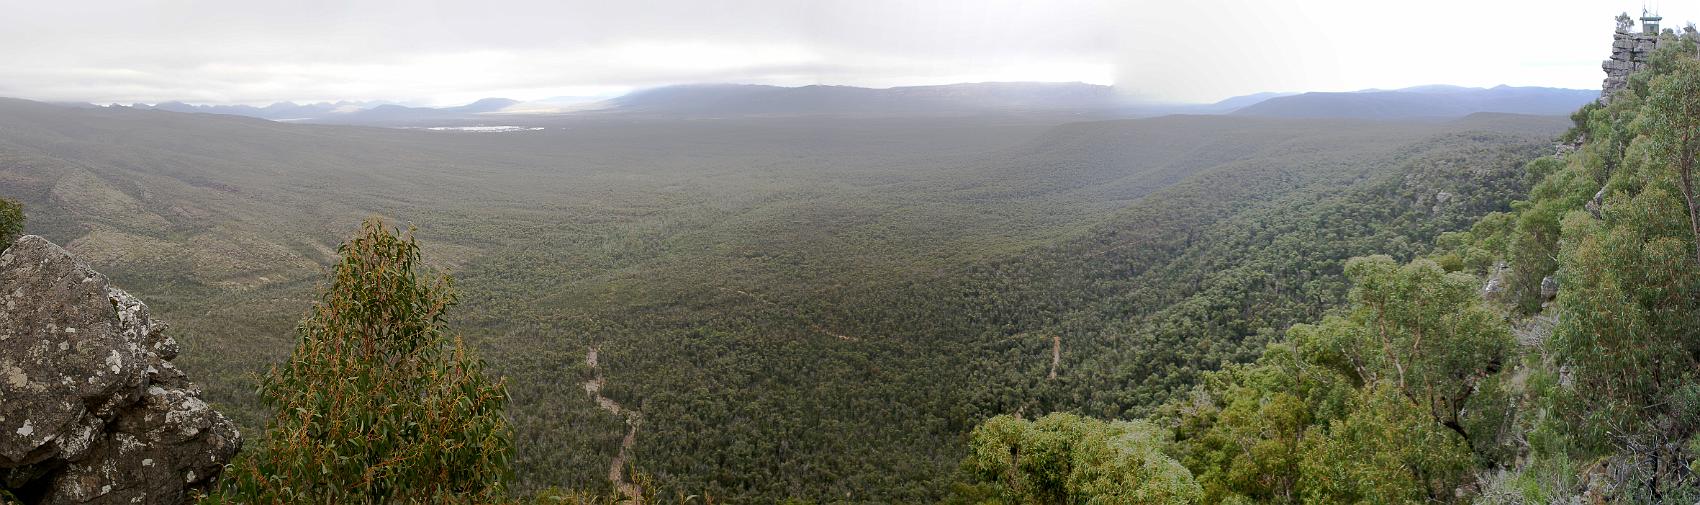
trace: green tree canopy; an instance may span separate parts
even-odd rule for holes
[[[1288,341],[1269,345],[1257,363],[1231,366],[1208,375],[1193,395],[1166,406],[1162,418],[1177,429],[1177,455],[1200,480],[1207,502],[1321,503],[1451,501],[1473,464],[1470,439],[1481,438],[1486,446],[1498,433],[1472,433],[1470,426],[1498,426],[1476,418],[1499,415],[1477,397],[1495,388],[1482,386],[1487,379],[1496,377],[1513,344],[1506,324],[1482,303],[1473,276],[1446,272],[1436,263],[1423,258],[1401,266],[1386,255],[1350,259],[1344,271],[1353,284],[1348,310],[1314,325],[1296,325],[1288,331]]]
[[[1670,74],[1655,80],[1642,117],[1651,163],[1668,168],[1674,175],[1669,182],[1683,198],[1684,208],[1689,219],[1690,236],[1695,250],[1696,267],[1700,267],[1700,198],[1695,195],[1695,173],[1696,158],[1700,153],[1700,61],[1692,59],[1680,59]]]
[[[2,251],[22,235],[24,221],[24,217],[22,205],[16,202],[0,198],[0,251]]]
[[[962,469],[977,482],[991,484],[995,502],[1015,504],[1171,504],[1196,503],[1203,493],[1186,468],[1163,453],[1169,437],[1168,432],[1144,421],[1104,421],[1063,413],[1052,413],[1033,422],[1006,415],[994,417],[976,429],[971,436],[969,452]]]
[[[484,377],[481,364],[458,337],[451,338],[443,321],[444,311],[456,301],[447,278],[430,278],[421,273],[419,248],[411,236],[371,219],[358,236],[339,247],[342,259],[332,272],[331,282],[298,330],[298,344],[287,363],[273,369],[260,389],[261,399],[276,411],[257,447],[233,462],[218,498],[235,502],[375,503],[469,502],[486,503],[503,499],[511,450],[511,431],[503,412],[508,397],[504,385]]]
[[[1348,316],[1326,318],[1320,325],[1295,325],[1289,332],[1303,353],[1319,363],[1329,365],[1359,384],[1385,384],[1431,414],[1435,421],[1467,437],[1461,418],[1477,384],[1501,369],[1513,345],[1509,329],[1499,316],[1482,305],[1474,276],[1444,272],[1436,263],[1423,258],[1401,267],[1388,256],[1374,256],[1350,260],[1345,272],[1354,284]]]
[[[1564,216],[1559,252],[1559,322],[1553,334],[1554,350],[1569,379],[1559,391],[1573,441],[1585,456],[1614,455],[1630,462],[1625,473],[1635,499],[1683,501],[1672,492],[1700,496],[1688,466],[1700,448],[1693,437],[1700,426],[1700,265],[1693,181],[1694,158],[1700,144],[1700,63],[1695,61],[1692,41],[1660,49],[1655,70],[1636,74],[1647,82],[1646,94],[1629,96],[1591,114],[1588,125],[1592,131],[1621,131],[1627,140],[1614,169],[1600,176],[1598,201],[1589,211],[1573,210]]]

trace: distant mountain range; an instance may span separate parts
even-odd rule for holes
[[[479,114],[499,112],[518,103],[514,100],[502,98],[486,98],[463,106],[445,107],[412,107],[383,102],[348,102],[301,104],[282,102],[263,107],[240,105],[196,105],[173,101],[155,105],[135,104],[131,108],[162,110],[177,112],[238,115],[280,121],[339,124],[405,125],[413,123],[467,118]]]
[[[281,102],[262,107],[243,105],[197,105],[176,101],[153,105],[137,104],[129,106],[135,108],[161,110],[176,112],[239,115],[280,121],[305,120],[355,112],[381,105],[383,102],[327,102],[308,104],[298,104],[290,102]]]
[[[366,109],[340,114],[333,114],[306,120],[308,122],[337,124],[404,125],[413,125],[475,117],[485,114],[499,113],[519,103],[517,100],[502,98],[485,98],[466,105],[450,107],[433,108],[429,107],[411,107],[393,104],[386,104]]]
[[[1108,86],[1079,83],[975,83],[946,85],[899,87],[882,89],[818,85],[797,87],[721,84],[671,86],[635,92],[610,100],[602,110],[611,112],[711,116],[792,115],[877,115],[952,114],[1003,111],[1114,111],[1132,108],[1137,105]]]
[[[1481,112],[1492,112],[1537,115],[1567,115],[1584,105],[1599,98],[1599,91],[1555,88],[1498,86],[1493,88],[1471,88],[1451,86],[1421,86],[1396,90],[1369,90],[1354,92],[1315,92],[1271,98],[1237,109],[1233,113],[1239,115],[1300,118],[1305,117],[1324,117],[1370,119],[1453,118]]]
[[[281,103],[263,107],[200,105],[172,102],[131,107],[172,111],[239,115],[280,121],[383,126],[432,126],[450,124],[527,124],[565,116],[585,115],[689,118],[817,116],[891,117],[1042,113],[1079,115],[1085,118],[1145,117],[1172,114],[1232,114],[1253,116],[1376,119],[1455,118],[1481,112],[1561,116],[1598,97],[1598,91],[1534,87],[1470,88],[1438,85],[1389,90],[1367,90],[1354,92],[1262,93],[1235,97],[1211,104],[1163,104],[1136,100],[1109,86],[1080,83],[1036,83],[1000,82],[884,88],[816,85],[796,87],[738,84],[691,84],[646,89],[598,102],[579,100],[521,102],[503,98],[487,98],[466,105],[449,107],[414,107],[385,102]]]

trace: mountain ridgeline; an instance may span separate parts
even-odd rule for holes
[[[1500,86],[1488,89],[1445,86],[1425,86],[1391,91],[1375,90],[1339,93],[1310,93],[1272,98],[1234,110],[1233,114],[1240,115],[1290,117],[1333,117],[1371,119],[1428,118],[1451,118],[1481,112],[1495,112],[1540,115],[1565,115],[1598,98],[1597,91],[1552,88]]]
[[[816,85],[796,87],[737,84],[692,84],[645,89],[603,100],[576,100],[564,105],[550,100],[525,102],[493,97],[453,107],[417,107],[394,104],[349,102],[300,105],[286,102],[258,108],[244,105],[135,104],[133,108],[238,115],[293,122],[410,127],[499,124],[504,125],[546,126],[585,116],[618,117],[641,119],[698,119],[772,117],[835,117],[886,118],[998,116],[1043,114],[1073,116],[1076,120],[1148,117],[1170,114],[1232,114],[1286,117],[1381,119],[1452,119],[1483,112],[1563,116],[1598,97],[1593,90],[1501,86],[1489,89],[1440,86],[1330,93],[1257,93],[1206,104],[1174,104],[1142,100],[1109,86],[1080,83],[989,82],[985,83],[879,88]]]

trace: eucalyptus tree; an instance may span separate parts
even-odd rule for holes
[[[263,401],[276,411],[258,445],[233,463],[214,502],[393,503],[486,503],[505,500],[513,435],[503,411],[509,398],[503,383],[485,377],[482,362],[444,324],[444,313],[456,300],[448,278],[423,274],[419,248],[412,236],[371,219],[358,236],[339,247],[341,262],[332,269],[330,283],[297,330],[297,344],[289,360],[269,373],[259,391]]]

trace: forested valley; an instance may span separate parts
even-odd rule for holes
[[[1331,123],[1249,155],[1230,152],[1228,162],[1177,156],[1177,181],[1066,237],[956,267],[877,277],[862,269],[773,265],[794,278],[740,285],[726,279],[641,302],[642,317],[610,311],[565,317],[542,310],[532,318],[496,317],[475,323],[511,334],[589,334],[608,375],[607,395],[644,412],[634,458],[659,488],[750,501],[778,495],[818,500],[923,501],[941,499],[954,480],[965,433],[979,420],[999,413],[1072,411],[1112,417],[1143,414],[1221,363],[1246,360],[1279,328],[1324,312],[1346,295],[1340,265],[1351,256],[1393,249],[1409,258],[1448,225],[1455,229],[1505,205],[1525,187],[1521,162],[1550,148],[1545,120],[1487,116],[1435,131],[1425,127],[1345,136]],[[1074,126],[1112,139],[1213,121],[1209,118],[1179,118],[1157,124],[1115,123]],[[599,467],[520,466],[543,482],[572,482]],[[553,373],[558,362],[581,363],[576,352],[544,360],[533,351],[516,350],[505,366],[535,361],[539,375]],[[1014,187],[969,187],[973,198],[1040,190],[1025,182]],[[603,417],[600,443],[613,447],[625,431],[619,420]],[[1112,177],[1088,161],[1048,177]],[[568,407],[582,398],[556,396],[531,398],[516,390],[516,399]],[[568,419],[546,418],[534,433],[555,433],[574,425]],[[1249,141],[1217,138],[1187,154]],[[526,441],[546,447],[570,448],[560,437]],[[584,381],[590,372],[578,366],[565,385]],[[1304,279],[1286,287],[1279,271]]]
[[[480,134],[281,124],[243,118],[0,101],[0,195],[23,203],[0,205],[0,232],[41,234],[90,259],[172,321],[185,348],[181,364],[252,438],[208,501],[499,501],[1101,503],[1694,501],[1700,415],[1700,246],[1692,179],[1700,82],[1693,38],[1673,38],[1615,99],[1562,118],[1483,113],[1453,120],[1381,121],[1194,116],[1088,121],[1051,115],[910,119],[755,118],[708,123],[622,118],[575,119],[539,132]],[[395,433],[418,429],[406,409],[433,411],[431,436],[399,443]],[[295,414],[324,410],[355,420],[322,426]],[[425,376],[449,389],[387,389]],[[436,454],[367,468],[365,457]]]

